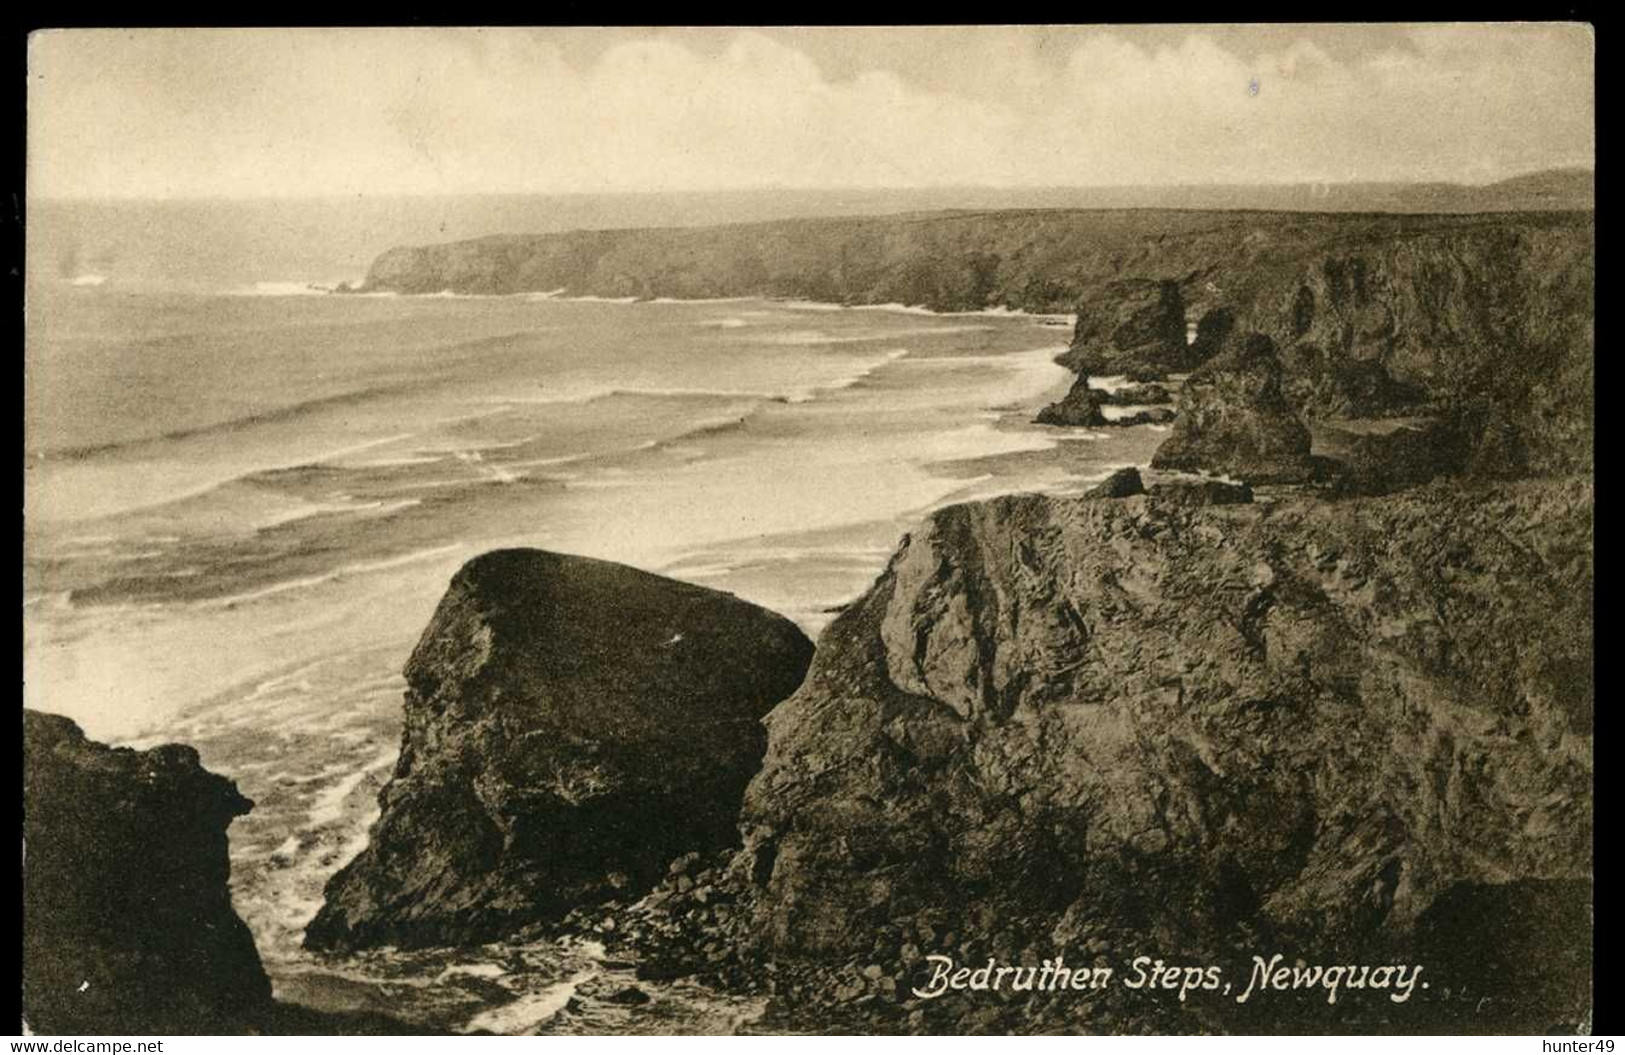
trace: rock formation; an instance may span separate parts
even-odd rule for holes
[[[1096,427],[1106,424],[1106,419],[1100,410],[1101,402],[1100,393],[1090,388],[1088,374],[1080,374],[1065,397],[1060,401],[1043,407],[1034,420],[1038,424],[1074,427]]]
[[[1165,280],[1127,279],[1107,283],[1078,306],[1072,347],[1060,361],[1083,374],[1124,375],[1136,380],[1150,380],[1189,369],[1193,364],[1186,340],[1185,310],[1178,283]]]
[[[246,925],[234,910],[230,899],[226,828],[252,807],[231,781],[202,769],[194,749],[174,744],[138,751],[91,742],[69,718],[23,710],[24,889],[23,894],[23,1018],[35,1032],[83,1034],[189,1034],[235,1032],[269,1009],[271,988]]]
[[[1281,387],[1282,369],[1271,340],[1256,334],[1234,343],[1229,350],[1209,361],[1189,377],[1181,391],[1178,417],[1172,433],[1153,455],[1153,468],[1222,473],[1253,483],[1303,483],[1312,478],[1314,464],[1310,457],[1311,436],[1285,399]]]
[[[798,687],[813,647],[791,622],[737,598],[610,563],[534,550],[504,550],[470,560],[454,579],[406,667],[405,727],[399,765],[380,797],[382,812],[365,851],[330,880],[324,906],[306,930],[306,945],[319,949],[450,944],[489,940],[595,899],[647,889],[679,854],[731,845],[742,791],[759,766],[764,746],[763,714]]]
[[[1198,507],[1139,496],[1112,501],[1016,496],[942,510],[908,538],[871,591],[828,626],[805,684],[769,716],[769,755],[746,795],[739,871],[754,880],[754,935],[763,955],[830,966],[875,964],[875,978],[921,982],[923,953],[951,954],[958,962],[1036,964],[1049,956],[1118,967],[1136,952],[1230,966],[1241,984],[1252,951],[1357,963],[1346,956],[1411,956],[1425,937],[1440,966],[1417,1004],[1401,1010],[1381,999],[1309,1003],[1295,1028],[1292,1007],[1106,996],[1017,1006],[1020,1028],[1163,1029],[1336,1029],[1338,1020],[1417,1028],[1450,1011],[1468,978],[1448,974],[1466,960],[1515,961],[1532,928],[1483,928],[1458,942],[1435,922],[1464,891],[1589,879],[1592,805],[1591,484],[1578,478],[1472,487],[1434,485],[1383,498]],[[999,1003],[974,994],[932,1003],[937,1028],[999,1029]],[[1542,918],[1574,921],[1571,899]],[[1470,1008],[1460,1028],[1483,1028]]]
[[[1112,472],[1107,478],[1085,492],[1083,497],[1113,499],[1130,497],[1146,493],[1139,469],[1132,467],[1126,467]]]

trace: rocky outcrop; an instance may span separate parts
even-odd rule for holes
[[[325,904],[306,930],[306,945],[318,949],[468,943],[504,936],[531,922],[556,918],[572,906],[647,889],[679,854],[731,845],[742,791],[759,766],[765,742],[761,716],[798,686],[809,661],[812,646],[791,622],[734,597],[610,563],[534,550],[504,550],[473,559],[456,575],[406,667],[405,727],[398,767],[380,796],[381,813],[364,852],[329,881]]]
[[[1164,424],[1174,420],[1177,413],[1168,407],[1150,406],[1132,413],[1119,413],[1109,416],[1102,411],[1102,406],[1139,406],[1159,400],[1125,398],[1122,393],[1127,392],[1135,396],[1154,396],[1166,401],[1168,397],[1167,390],[1158,385],[1136,387],[1111,393],[1091,388],[1089,374],[1078,375],[1068,393],[1062,400],[1045,406],[1034,419],[1035,424],[1069,427],[1127,427],[1146,424]]]
[[[1457,431],[1469,457],[1463,471],[1486,476],[1589,471],[1592,459],[1594,322],[1594,244],[1591,230],[1559,230],[1502,216],[1468,229],[1448,230],[1424,226],[1393,232],[1355,226],[1340,239],[1215,282],[1223,309],[1234,313],[1237,330],[1261,332],[1275,340],[1285,364],[1285,395],[1309,419],[1436,414]]]
[[[1042,408],[1034,420],[1038,424],[1072,427],[1096,427],[1106,424],[1106,419],[1100,409],[1101,404],[1100,393],[1090,388],[1088,374],[1079,374],[1065,398]]]
[[[1304,483],[1314,476],[1314,463],[1310,457],[1311,435],[1282,394],[1282,367],[1269,338],[1255,334],[1233,343],[1230,348],[1191,375],[1181,390],[1178,415],[1172,434],[1153,454],[1153,468],[1221,473],[1253,483]]]
[[[1501,485],[1433,485],[1382,498],[1194,507],[1149,496],[1109,501],[1016,496],[941,510],[906,540],[874,587],[827,628],[805,684],[769,716],[769,755],[746,795],[738,873],[751,877],[754,944],[782,962],[823,963],[826,977],[852,978],[874,1011],[909,1029],[1269,1030],[1426,1029],[1455,1014],[1450,1031],[1505,1027],[1506,989],[1459,964],[1516,961],[1541,926],[1455,930],[1459,899],[1482,907],[1509,883],[1563,884],[1539,915],[1579,943],[1574,890],[1591,876],[1592,793],[1591,483],[1575,478]],[[1428,963],[1430,988],[1404,1007],[1370,994],[1246,1005],[1205,995],[1181,1003],[1116,988],[1097,997],[993,1001],[981,992],[908,1005],[904,983],[923,984],[932,952],[966,963],[1038,964],[1048,957],[1124,970],[1128,958],[1148,951],[1172,963],[1221,963],[1239,988],[1254,952],[1322,963]],[[1587,1003],[1583,991],[1539,1010],[1562,1019]]]
[[[1126,467],[1115,471],[1098,484],[1084,492],[1084,497],[1113,499],[1130,497],[1145,493],[1142,477],[1138,469],[1133,467]]]
[[[228,886],[227,826],[253,806],[229,780],[203,769],[194,749],[174,743],[144,751],[110,747],[87,739],[70,719],[25,709],[23,715],[23,1018],[36,1033],[107,1034],[208,1034],[238,1031],[270,1009],[271,988],[246,925],[233,909]]]
[[[1178,283],[1166,280],[1131,279],[1108,282],[1079,305],[1071,348],[1059,361],[1082,374],[1125,375],[1134,380],[1151,380],[1187,370],[1194,365],[1187,342],[1184,304]]]

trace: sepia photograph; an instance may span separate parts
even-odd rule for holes
[[[27,39],[23,294],[23,692],[19,1037],[885,1035],[1583,1036],[1593,1034],[1595,28],[1582,22],[1515,23],[36,29]]]

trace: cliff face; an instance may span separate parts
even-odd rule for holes
[[[805,685],[769,716],[769,754],[745,798],[742,867],[755,878],[755,929],[767,954],[879,966],[903,979],[932,951],[969,963],[1121,962],[1137,951],[1225,964],[1249,951],[1324,958],[1415,949],[1426,935],[1432,984],[1460,994],[1485,959],[1519,960],[1518,927],[1460,939],[1436,920],[1504,897],[1506,883],[1533,883],[1557,903],[1542,918],[1583,919],[1589,897],[1592,755],[1590,484],[1578,479],[1468,488],[1436,485],[1381,499],[1194,507],[1149,496],[1108,499],[1007,498],[943,510],[907,540],[871,591],[827,628]],[[1162,1028],[1243,1028],[1243,1009],[1222,1002]],[[1157,1000],[1113,1007],[1093,1002],[1091,1023],[1146,1024]],[[1584,1010],[1589,994],[1568,990],[1561,1014]]]
[[[1455,230],[1427,229],[1390,235],[1357,230],[1292,259],[1263,260],[1239,274],[1220,269],[1194,280],[1203,293],[1196,308],[1215,313],[1215,329],[1263,333],[1281,349],[1288,398],[1307,418],[1378,417],[1429,409],[1460,427],[1470,473],[1491,476],[1589,471],[1592,463],[1594,324],[1594,241],[1591,227],[1528,224],[1505,220]]]
[[[88,1034],[229,1033],[269,1007],[271,990],[248,929],[230,904],[226,828],[252,807],[229,780],[203,770],[193,749],[171,744],[145,751],[114,749],[90,740],[68,719],[24,709],[24,773],[23,1017],[35,1032]]]
[[[365,851],[330,880],[325,905],[306,930],[306,945],[322,949],[467,943],[489,940],[595,899],[646,891],[678,854],[735,845],[738,803],[766,745],[761,716],[798,686],[813,647],[790,621],[724,594],[600,561],[527,549],[483,554],[458,572],[406,667],[405,727],[398,767],[380,797],[382,812]]]

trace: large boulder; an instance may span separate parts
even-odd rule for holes
[[[1060,360],[1076,371],[1106,375],[1125,375],[1137,379],[1152,379],[1187,370],[1196,364],[1187,345],[1184,303],[1178,283],[1166,280],[1127,279],[1108,282],[1078,305],[1072,345]]]
[[[652,887],[674,856],[734,844],[739,801],[765,750],[764,714],[799,685],[813,649],[792,622],[734,597],[612,563],[520,548],[484,554],[458,571],[406,667],[405,727],[397,770],[380,795],[381,813],[365,850],[329,882],[325,904],[306,930],[306,945],[318,949],[470,943],[496,938],[579,905]]]
[[[1311,436],[1282,394],[1282,367],[1270,338],[1253,333],[1195,371],[1181,388],[1178,416],[1172,432],[1151,458],[1153,468],[1221,473],[1253,483],[1305,483],[1314,476],[1314,463],[1310,456]]]
[[[769,755],[747,794],[739,872],[754,877],[754,935],[769,956],[815,964],[875,964],[880,978],[924,987],[932,953],[965,965],[1036,965],[1050,958],[1116,968],[1147,952],[1173,964],[1220,964],[1235,994],[1195,993],[1188,1002],[1112,989],[1086,999],[1001,1004],[976,991],[929,1002],[921,1029],[1339,1030],[1339,1021],[1388,1030],[1420,1030],[1471,981],[1475,995],[1459,1028],[1486,1028],[1474,1010],[1494,979],[1453,975],[1464,962],[1516,962],[1532,927],[1452,930],[1461,891],[1519,882],[1582,882],[1591,876],[1592,792],[1591,484],[1578,478],[1472,487],[1437,485],[1378,499],[1189,507],[1178,503],[1015,496],[942,510],[911,535],[869,592],[827,627],[805,685],[769,717]],[[1237,1004],[1254,954],[1325,964],[1425,963],[1430,987],[1404,1007],[1368,991]],[[1564,928],[1546,944],[1578,948],[1586,912],[1568,899],[1541,916]],[[1580,991],[1539,1010],[1559,1020],[1586,1005]]]
[[[71,719],[23,710],[23,1019],[37,1033],[106,1034],[209,1034],[235,1031],[270,1008],[271,987],[246,925],[232,908],[226,827],[253,806],[229,780],[203,769],[193,748],[173,744],[142,751],[111,747],[89,740]]]

